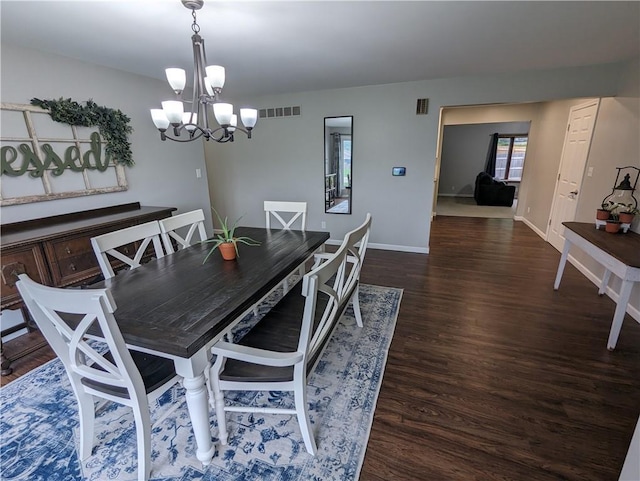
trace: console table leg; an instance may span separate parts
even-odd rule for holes
[[[618,299],[607,345],[608,350],[614,350],[620,333],[626,311],[627,306],[633,286],[633,282],[628,280],[623,280]]]
[[[566,238],[562,254],[559,263],[555,280],[554,285],[554,290],[558,290],[562,276],[564,271],[568,256],[571,245],[571,242]]]
[[[606,291],[611,275],[611,271],[607,269],[606,269],[602,279],[600,287],[598,293],[598,295],[603,296]]]

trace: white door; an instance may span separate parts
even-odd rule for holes
[[[588,155],[594,126],[599,104],[599,99],[571,107],[562,153],[552,209],[547,232],[547,241],[561,252],[564,245],[564,227],[561,222],[574,220],[584,172]]]

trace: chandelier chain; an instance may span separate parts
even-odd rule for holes
[[[193,19],[192,30],[195,34],[198,34],[200,30],[200,28],[197,22],[196,15],[196,10],[194,9],[192,9],[192,15]]]

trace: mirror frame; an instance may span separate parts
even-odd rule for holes
[[[353,177],[353,115],[345,115],[343,116],[325,117],[323,127],[324,155],[323,161],[324,171],[324,202],[326,214],[343,214],[350,215],[352,212],[352,207],[353,197],[352,193]],[[351,156],[349,160],[349,186],[342,186],[341,178],[339,180],[340,169],[336,172],[328,173],[331,151],[331,141],[330,137],[334,133],[340,133],[350,136],[351,149],[350,150]],[[332,209],[346,201],[348,208],[344,211],[339,211],[331,212]],[[348,121],[349,125],[349,133],[335,132],[329,131],[332,129],[346,129],[347,127],[341,125]],[[345,199],[344,194],[346,194],[346,200],[337,204],[334,203],[334,199]],[[332,181],[329,176],[336,176]]]

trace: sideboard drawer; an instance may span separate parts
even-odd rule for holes
[[[54,285],[62,287],[94,279],[102,274],[94,251],[91,242],[92,237],[108,232],[110,230],[103,230],[87,235],[66,238],[44,243],[45,251],[49,264]],[[133,243],[117,248],[127,256],[131,256],[136,251],[136,245]],[[109,258],[115,272],[125,265],[117,259]]]
[[[50,284],[50,278],[45,258],[40,245],[34,244],[20,247],[10,248],[2,251],[1,266],[1,280],[0,287],[2,303],[2,308],[10,308],[17,304],[21,304],[21,298],[15,285],[18,280],[18,274],[25,273],[31,278],[36,281],[46,285]]]
[[[92,245],[90,240],[91,236],[83,236],[81,237],[64,239],[59,241],[51,242],[51,247],[54,258],[60,261],[72,257],[88,253],[93,253]]]

